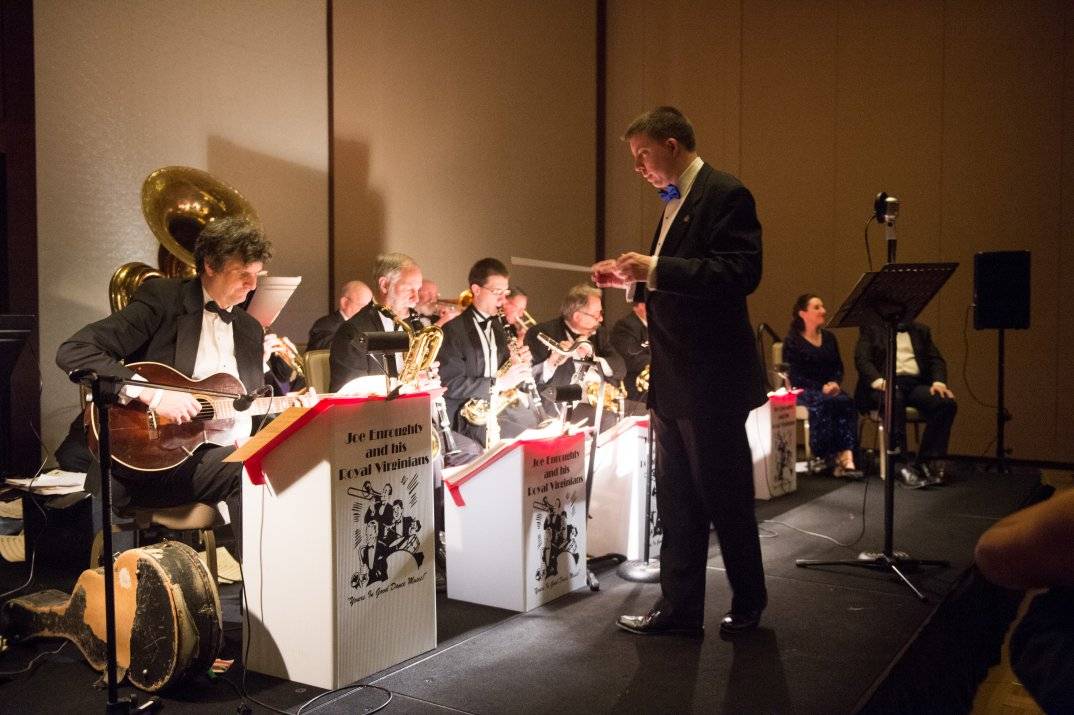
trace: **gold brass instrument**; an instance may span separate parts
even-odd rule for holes
[[[114,273],[109,284],[109,301],[113,313],[128,305],[136,290],[147,280],[158,277],[191,278],[196,275],[193,254],[194,244],[203,227],[212,220],[234,216],[246,216],[250,221],[259,222],[256,213],[250,204],[235,190],[203,171],[189,167],[169,166],[154,171],[143,182],[141,197],[143,216],[160,245],[158,252],[158,270],[142,262],[133,262],[122,265]]]
[[[635,381],[635,385],[639,393],[644,393],[648,391],[650,379],[650,364],[647,364],[638,375]]]
[[[603,399],[603,409],[618,415],[622,413],[627,393],[621,382],[618,387],[610,383],[604,382],[587,382],[584,391],[587,403],[592,406],[596,406],[598,399]]]
[[[407,321],[402,319],[388,306],[379,304],[374,301],[373,305],[376,310],[402,328],[409,338],[409,345],[398,379],[401,384],[416,385],[421,373],[429,369],[436,358],[444,338],[443,330],[439,326],[431,325],[416,331]],[[432,401],[437,427],[432,436],[432,453],[435,458],[442,450],[448,455],[459,453],[451,430],[450,419],[444,399],[442,395]]]
[[[546,425],[551,419],[545,410],[534,378],[531,370],[521,385],[528,397],[532,409],[539,425]],[[517,331],[507,331],[509,349],[512,355],[517,355],[521,347]],[[506,330],[508,322],[502,307],[498,309],[497,317]]]

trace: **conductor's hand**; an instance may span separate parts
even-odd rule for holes
[[[943,382],[934,382],[930,388],[930,394],[934,395],[938,395],[944,398],[950,399],[954,399],[954,394]]]
[[[619,272],[616,259],[607,259],[594,264],[591,268],[591,277],[596,286],[604,288],[627,288],[632,281],[628,280]]]
[[[201,411],[201,406],[191,394],[177,391],[153,389],[143,389],[137,398],[148,406],[159,394],[162,398],[153,411],[158,415],[179,424],[190,422]]]
[[[652,261],[652,257],[647,255],[634,252],[623,253],[615,262],[617,270],[622,277],[629,282],[643,282],[647,280],[650,267]]]

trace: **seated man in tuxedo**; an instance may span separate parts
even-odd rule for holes
[[[903,457],[895,469],[896,477],[908,488],[919,488],[943,482],[942,465],[934,460],[947,454],[951,430],[958,407],[952,392],[946,385],[946,362],[932,339],[929,327],[917,322],[899,326],[896,338],[896,354],[893,417],[891,440]],[[887,352],[887,331],[883,326],[869,326],[861,329],[855,351],[855,363],[860,377],[854,399],[862,412],[881,408],[885,382],[883,374]],[[907,406],[915,407],[925,420],[926,424],[915,465],[906,461],[906,427],[905,410]]]
[[[624,361],[612,344],[607,331],[603,326],[602,294],[600,290],[587,284],[573,286],[562,301],[559,316],[536,325],[527,333],[526,342],[533,357],[535,377],[543,395],[551,387],[561,387],[578,381],[576,374],[587,369],[580,361],[595,357],[603,361],[602,370],[609,385],[618,387],[625,373]],[[554,339],[563,348],[568,348],[578,340],[586,340],[589,344],[582,344],[569,356],[553,351],[538,338],[539,334]],[[577,415],[591,420],[593,412],[588,406],[582,406]]]
[[[457,306],[446,302],[441,303],[438,286],[435,282],[429,279],[423,279],[418,294],[418,302],[411,314],[412,321],[418,328],[433,325],[442,326],[449,320],[457,316],[460,311]]]
[[[241,218],[229,218],[208,223],[197,239],[194,252],[197,276],[191,280],[159,278],[143,283],[127,306],[106,318],[86,326],[60,345],[55,362],[66,372],[87,368],[101,375],[138,380],[128,363],[147,361],[165,364],[197,381],[218,373],[227,373],[238,379],[248,394],[262,386],[268,365],[261,324],[239,306],[254,288],[272,251],[260,228]],[[143,472],[116,462],[112,466],[113,506],[164,507],[199,502],[213,505],[225,500],[237,542],[241,537],[240,463],[223,463],[235,446],[204,445],[178,466],[163,471]],[[125,386],[120,393],[120,402],[140,401],[157,415],[180,424],[191,422],[202,409],[198,401],[187,392]],[[100,467],[95,460],[88,471],[87,484],[95,493],[100,487]]]
[[[528,294],[520,286],[511,286],[502,307],[506,322],[506,327],[509,334],[513,333],[518,340],[524,342],[530,324],[527,319],[532,320],[527,314],[528,300]]]
[[[496,258],[484,258],[474,264],[469,271],[469,286],[473,296],[472,303],[461,314],[444,325],[444,341],[440,351],[440,376],[446,391],[445,398],[456,429],[482,445],[486,445],[486,426],[467,421],[462,409],[470,400],[489,400],[493,390],[500,395],[519,387],[515,394],[524,393],[525,383],[533,379],[529,350],[522,344],[511,351],[503,323],[497,316],[509,289],[509,276],[506,266]],[[539,423],[535,408],[523,397],[518,404],[512,404],[495,417],[502,437],[512,437]]]
[[[625,384],[628,400],[638,406],[629,411],[633,413],[645,412],[645,393],[639,390],[637,383],[638,376],[650,363],[650,353],[648,341],[648,325],[644,298],[636,297],[632,305],[632,312],[616,322],[611,330],[611,344],[624,360],[626,368]]]
[[[316,320],[310,330],[306,350],[328,349],[339,326],[372,301],[372,291],[366,284],[358,280],[353,280],[344,283],[340,290],[338,309]]]

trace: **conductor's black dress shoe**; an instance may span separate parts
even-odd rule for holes
[[[755,610],[742,613],[728,612],[724,617],[720,625],[720,632],[722,636],[729,637],[740,635],[753,630],[759,626],[762,610]]]
[[[699,622],[685,620],[676,618],[668,611],[654,608],[644,615],[623,615],[619,617],[616,624],[619,628],[635,634],[644,635],[674,635],[690,637],[703,637],[704,631],[703,625]]]

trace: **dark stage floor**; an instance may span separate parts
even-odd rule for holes
[[[916,491],[896,489],[895,547],[916,557],[950,560],[950,568],[924,569],[910,576],[930,599],[924,604],[891,575],[844,567],[796,568],[795,558],[855,558],[860,551],[879,551],[883,543],[883,488],[879,479],[849,483],[825,477],[802,477],[797,493],[757,505],[770,601],[759,631],[729,643],[719,639],[718,624],[729,603],[729,593],[715,546],[710,564],[705,639],[638,638],[614,627],[616,615],[645,611],[659,595],[659,585],[637,585],[617,578],[613,564],[597,564],[600,592],[581,590],[523,615],[440,598],[438,605],[439,648],[365,680],[393,694],[383,713],[703,712],[834,713],[898,711],[886,698],[899,691],[898,676],[940,619],[950,619],[953,599],[962,611],[982,611],[990,597],[965,586],[975,540],[992,522],[1022,506],[1040,483],[1036,471],[1007,475],[963,469],[949,485]],[[33,670],[0,684],[0,712],[91,711],[104,705],[104,693],[91,687],[97,678],[71,644],[41,660]],[[168,712],[234,713],[241,699],[227,682],[204,680],[163,698]],[[254,698],[291,713],[320,690],[250,673],[245,686]],[[334,695],[305,708],[303,713],[370,712],[386,700],[385,691],[366,689],[333,701]],[[241,638],[237,587],[224,587],[227,644],[223,657],[238,657]],[[58,647],[60,640],[16,645],[0,656],[0,671],[23,669],[36,654]],[[26,566],[0,566],[0,588],[11,589],[26,579]],[[75,576],[43,571],[33,590],[55,585],[69,590]],[[844,547],[799,530],[816,532],[853,545]],[[233,684],[242,679],[238,665],[225,677]],[[984,649],[981,641],[963,640],[966,649]],[[961,645],[946,643],[945,659]],[[253,703],[254,712],[268,711]]]

